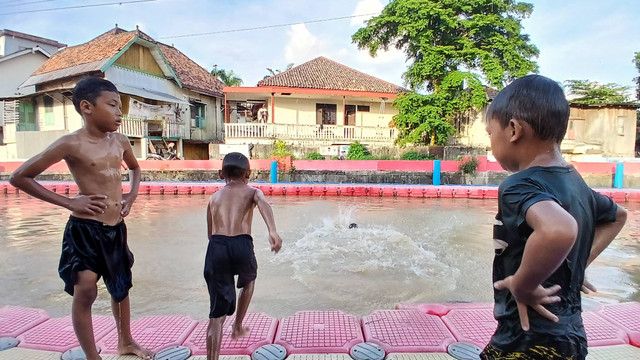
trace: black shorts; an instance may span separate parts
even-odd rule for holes
[[[204,274],[210,297],[210,311],[209,318],[218,318],[227,315],[231,315],[235,312],[236,296],[234,276],[238,275],[237,287],[242,288],[257,278],[257,263],[254,252],[253,241],[250,235],[245,234],[234,236],[214,235],[210,236],[209,243],[205,259]]]
[[[97,274],[98,278],[103,277],[106,287],[115,302],[120,302],[126,298],[132,285],[132,277],[131,268],[134,262],[134,258],[127,244],[127,229],[124,221],[114,226],[104,224],[98,221],[70,216],[65,229],[59,266],[59,274],[65,283],[65,291],[71,295],[73,295],[75,285],[77,281],[77,272],[89,270]]]
[[[503,351],[490,344],[488,344],[479,357],[483,360],[510,360],[514,359],[525,360],[584,360],[586,357],[586,349],[581,348],[579,344],[568,342],[556,342],[552,344],[546,343],[547,344],[533,345],[523,351]]]

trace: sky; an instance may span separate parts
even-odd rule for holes
[[[133,30],[137,26],[156,40],[173,45],[206,69],[221,68],[233,71],[244,80],[243,86],[253,86],[269,72],[265,68],[283,69],[290,63],[298,64],[323,56],[395,84],[404,85],[402,76],[407,66],[403,52],[395,49],[380,53],[374,58],[351,42],[351,37],[371,15],[379,13],[389,1],[381,0],[160,0],[130,3],[126,0],[120,5],[93,7],[87,5],[116,2],[112,0],[0,0],[0,29],[7,29],[53,39],[71,46],[86,42],[114,27],[116,23],[122,29]],[[559,81],[574,79],[613,83],[633,87],[633,78],[639,75],[632,62],[635,52],[640,51],[640,0],[529,0],[535,6],[532,15],[523,21],[524,31],[539,49],[539,73]],[[292,25],[243,31],[231,31],[282,24]],[[83,8],[46,11],[42,10],[75,6]],[[338,20],[307,22],[342,17]],[[204,33],[214,33],[200,36],[183,36]],[[14,14],[22,10],[30,13]]]

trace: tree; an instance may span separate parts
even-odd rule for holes
[[[399,143],[422,142],[429,144],[444,144],[453,130],[451,123],[456,114],[465,113],[473,108],[480,109],[487,101],[480,75],[484,76],[490,85],[499,89],[512,80],[537,70],[537,65],[532,59],[538,55],[538,49],[530,43],[528,35],[521,33],[522,27],[520,21],[531,14],[533,8],[531,4],[509,0],[393,0],[383,10],[381,14],[371,19],[351,37],[360,49],[368,49],[371,56],[375,56],[379,50],[387,50],[392,46],[403,51],[410,64],[402,77],[413,91],[426,91],[429,95],[421,95],[416,93],[399,96],[394,103],[400,112],[393,120],[400,129]]]
[[[266,68],[266,69],[268,72],[268,74],[264,76],[264,78],[268,78],[269,77],[274,76],[281,73],[282,71],[278,69],[276,69]],[[294,63],[288,63],[284,71],[291,69],[294,65]]]
[[[243,84],[243,80],[235,74],[233,70],[229,70],[228,72],[224,69],[219,69],[218,70],[216,66],[210,73],[220,80],[227,86],[233,87],[235,86],[239,86]]]
[[[640,76],[633,78],[637,85],[636,90],[636,99],[640,101]],[[640,52],[636,52],[633,61],[639,73],[640,73]]]
[[[621,104],[629,102],[628,90],[631,88],[627,86],[623,86],[613,83],[602,84],[586,80],[567,80],[564,84],[568,89],[570,94],[576,97],[571,100],[571,102],[583,104]]]

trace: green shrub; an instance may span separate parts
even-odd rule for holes
[[[273,150],[271,154],[271,155],[276,156],[292,156],[291,152],[287,150],[287,145],[284,141],[280,140],[278,140],[274,142],[273,146]]]
[[[459,170],[466,174],[472,175],[475,174],[477,168],[479,164],[479,163],[476,157],[473,157],[469,160],[464,162],[459,165]]]
[[[331,160],[341,160],[339,156],[333,156],[332,155]]]
[[[387,155],[382,155],[377,157],[378,160],[392,160],[392,159],[391,155],[385,154]]]
[[[436,158],[435,157],[429,154],[425,154],[419,153],[415,151],[410,151],[405,153],[404,153],[401,158],[403,160],[433,160]]]
[[[366,147],[357,141],[349,145],[349,149],[347,155],[347,160],[370,160],[374,158],[370,153],[366,148]]]
[[[308,160],[324,160],[325,158],[324,156],[319,153],[315,152],[308,154],[306,158]]]

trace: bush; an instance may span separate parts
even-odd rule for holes
[[[315,152],[308,154],[306,158],[308,160],[324,160],[325,158],[324,156],[319,153]]]
[[[405,153],[404,153],[401,158],[403,160],[435,160],[435,157],[429,154],[422,154],[415,151],[410,151]]]
[[[271,155],[276,156],[292,156],[291,152],[287,150],[287,145],[284,141],[280,140],[278,140],[274,142],[273,146],[274,150],[272,151]]]
[[[349,145],[349,149],[347,155],[347,160],[370,160],[374,158],[366,148],[366,147],[357,141]]]
[[[479,163],[476,157],[472,157],[470,160],[464,162],[459,165],[459,170],[463,172],[464,174],[468,174],[472,175],[475,174],[477,168],[479,164]]]

